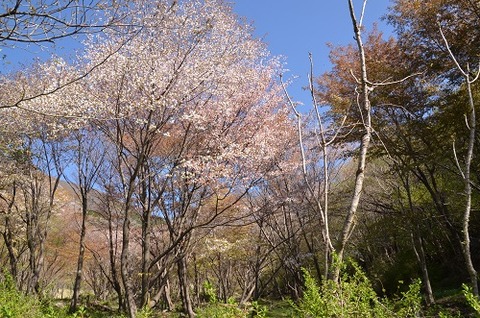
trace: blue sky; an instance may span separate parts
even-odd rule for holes
[[[297,77],[289,89],[292,98],[305,104],[310,103],[309,93],[304,91],[300,88],[308,85],[307,73],[309,72],[308,52],[312,52],[314,60],[314,71],[317,76],[330,68],[327,43],[342,44],[353,42],[352,28],[348,10],[348,0],[234,0],[234,11],[239,15],[245,17],[248,22],[252,22],[256,30],[256,36],[261,37],[267,44],[272,54],[285,56],[289,72],[284,77]],[[374,22],[378,23],[380,29],[387,35],[392,30],[380,18],[386,14],[389,3],[389,0],[369,0],[367,4],[364,23],[367,28],[371,28]],[[363,0],[354,0],[358,12],[361,8]]]

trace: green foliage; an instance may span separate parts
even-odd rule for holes
[[[229,304],[215,303],[213,304],[209,304],[205,307],[201,308],[197,311],[197,317],[200,318],[246,318],[248,314],[248,311],[240,309],[237,304]]]
[[[292,301],[291,303],[293,308],[303,317],[319,317],[325,312],[326,308],[325,309],[327,299],[322,294],[320,289],[317,284],[315,280],[307,270],[303,268],[302,270],[304,275],[305,283],[305,288],[303,296],[298,305],[298,306]]]
[[[401,296],[400,299],[397,299],[394,305],[395,314],[399,317],[418,317],[422,310],[421,282],[418,278],[412,283],[409,286],[408,290],[405,292],[401,292]]]
[[[371,283],[364,273],[356,263],[350,262],[350,266],[353,271],[349,274],[344,266],[342,269],[342,274],[338,284],[331,280],[324,280],[319,287],[315,280],[308,271],[304,270],[305,288],[304,295],[298,304],[291,303],[296,313],[296,317],[310,318],[323,317],[417,317],[421,311],[421,304],[422,300],[420,292],[420,281],[416,281],[409,287],[408,291],[402,293],[400,298],[395,301],[390,301],[379,298],[373,288]]]
[[[473,294],[472,289],[465,284],[462,284],[463,293],[466,299],[468,304],[472,307],[477,314],[477,316],[480,316],[480,301],[478,297]]]
[[[446,310],[442,310],[436,315],[440,318],[460,318],[462,317],[460,313],[459,312],[453,313],[450,312]]]
[[[67,308],[60,308],[56,307],[48,300],[44,300],[41,305],[42,318],[57,318],[70,317],[67,311]]]
[[[81,305],[76,312],[72,314],[68,314],[68,308],[65,306],[55,306],[52,302],[47,299],[40,301],[36,297],[26,295],[16,289],[13,280],[9,275],[2,281],[0,281],[0,318],[62,318],[103,317],[114,317],[123,318],[123,315],[118,315],[112,311],[107,313],[95,311]],[[138,318],[144,318],[151,317],[151,312],[143,310],[138,313]]]
[[[72,318],[82,318],[86,317],[87,313],[87,310],[85,306],[79,306],[76,311],[72,314]]]
[[[0,282],[0,318],[27,318],[40,317],[42,316],[41,307],[40,303],[32,297],[27,296],[18,291],[15,287],[13,279],[8,275],[3,282]]]
[[[294,310],[291,304],[291,301],[287,300],[276,300],[274,301],[269,303],[268,306],[268,311],[266,317],[277,318],[287,318],[295,317],[294,312]]]
[[[216,291],[216,290],[212,284],[208,281],[205,281],[203,284],[203,290],[205,298],[208,303],[213,304],[218,302]]]
[[[252,304],[251,315],[250,315],[251,317],[262,318],[266,318],[268,313],[268,311],[267,307],[258,303],[258,301],[253,301]]]
[[[197,314],[197,318],[247,318],[254,317],[263,318],[267,317],[267,310],[266,306],[261,305],[257,302],[253,302],[251,308],[240,308],[237,302],[233,298],[229,298],[226,304],[220,303],[218,300],[215,287],[210,282],[206,281],[203,285],[203,289],[204,295],[208,302],[205,306],[198,309]]]
[[[153,311],[150,307],[146,306],[145,306],[137,313],[137,317],[140,318],[148,318],[153,317]]]

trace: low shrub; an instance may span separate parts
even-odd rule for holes
[[[296,313],[296,317],[310,318],[331,317],[360,317],[364,318],[373,317],[403,317],[419,317],[422,309],[422,298],[420,292],[420,281],[416,281],[410,285],[408,291],[404,292],[398,297],[392,300],[378,297],[365,273],[360,268],[355,262],[349,262],[349,267],[353,270],[348,274],[345,265],[342,269],[341,279],[338,283],[328,279],[323,281],[319,285],[306,269],[304,270],[305,288],[302,299],[297,304],[290,302]]]

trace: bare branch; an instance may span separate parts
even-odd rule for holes
[[[363,25],[363,20],[365,15],[365,11],[367,2],[367,0],[364,0],[362,7],[361,16],[360,18],[359,25],[361,28]]]
[[[283,77],[284,76],[280,75],[280,79],[282,87],[288,102],[292,109],[297,119],[297,131],[299,139],[299,145],[301,153],[302,161],[302,167],[304,175],[306,175],[306,160],[305,151],[303,143],[303,137],[302,126],[301,115],[296,108],[295,105],[287,91],[285,83],[283,81]]]
[[[361,84],[361,81],[357,78],[353,72],[352,68],[351,70],[350,68],[350,73],[351,75],[354,79],[357,84]]]
[[[12,0],[6,0],[4,7],[4,11],[0,13],[0,46],[5,45],[9,42],[41,44],[39,43],[52,43],[61,38],[69,37],[75,35],[101,31],[106,28],[113,26],[126,17],[120,12],[118,3],[101,0],[93,0],[88,3],[78,0],[63,0],[57,1],[37,0],[33,1],[21,0],[16,0],[10,9],[7,4]]]
[[[466,73],[460,65],[455,56],[451,50],[449,43],[444,34],[441,25],[439,21],[438,23],[439,31],[443,40],[445,44],[445,46],[450,56],[458,69],[462,74],[463,76],[468,77],[469,75],[470,74]]]
[[[369,82],[367,83],[373,87],[375,87],[388,86],[398,84],[403,82],[409,79],[420,75],[424,73],[422,72],[417,72],[412,74],[411,74],[399,80],[382,82]]]
[[[476,73],[474,78],[472,79],[470,83],[475,83],[473,82],[477,81],[480,76],[480,60],[478,64],[479,65]],[[467,70],[470,72],[470,69]]]

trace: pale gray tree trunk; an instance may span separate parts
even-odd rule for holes
[[[466,198],[464,215],[462,224],[463,240],[462,244],[464,256],[466,262],[468,273],[469,273],[474,295],[479,296],[478,281],[478,275],[476,270],[474,267],[471,255],[471,244],[470,240],[469,227],[472,203],[471,167],[471,165],[473,158],[476,130],[476,115],[475,108],[471,86],[471,82],[469,74],[470,70],[468,68],[465,77],[469,99],[469,112],[468,116],[469,135],[468,148],[465,163],[465,176],[464,174],[465,194]]]
[[[360,143],[358,163],[356,173],[354,191],[350,206],[346,216],[336,252],[339,263],[343,262],[346,247],[354,228],[355,220],[364,184],[366,164],[367,154],[370,144],[372,134],[371,117],[371,105],[369,97],[369,93],[373,88],[368,83],[366,59],[363,41],[361,32],[362,27],[361,22],[363,18],[363,11],[359,23],[356,18],[353,4],[353,0],[348,0],[350,15],[353,27],[354,35],[357,45],[361,70],[361,78],[356,80],[359,87],[359,107],[362,119],[363,132]],[[338,266],[336,267],[332,278],[337,282],[340,275],[340,270]],[[364,7],[367,1],[364,0]]]
[[[453,146],[454,153],[457,166],[463,178],[464,186],[465,204],[462,225],[462,233],[463,239],[461,243],[463,255],[465,260],[467,271],[470,277],[470,281],[474,296],[479,296],[478,279],[478,275],[473,263],[471,253],[471,245],[469,229],[470,220],[472,205],[472,191],[471,168],[474,152],[476,133],[476,115],[475,106],[471,84],[478,80],[480,73],[480,64],[478,67],[477,74],[472,78],[470,66],[467,62],[466,70],[464,70],[451,50],[448,42],[439,23],[439,30],[447,50],[456,66],[464,78],[467,90],[468,98],[468,112],[465,117],[466,124],[469,131],[467,151],[464,162],[463,169],[456,154],[455,143]]]

